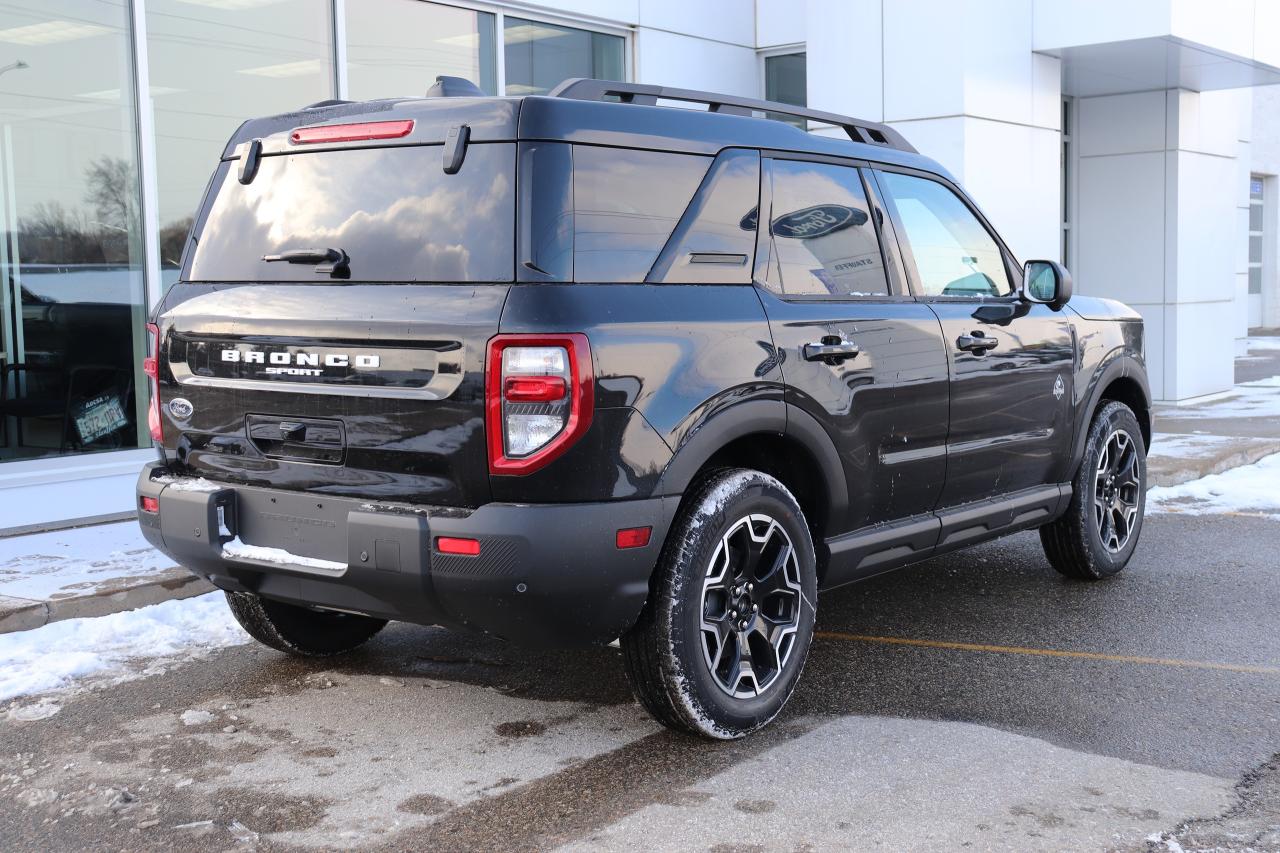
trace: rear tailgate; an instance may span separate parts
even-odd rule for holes
[[[488,476],[484,434],[483,378],[485,343],[496,332],[507,286],[388,285],[280,285],[186,286],[190,298],[165,313],[163,320],[161,412],[168,455],[211,479],[380,500],[474,507],[488,500]]]

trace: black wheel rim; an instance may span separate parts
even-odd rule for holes
[[[737,521],[725,533],[711,558],[703,584],[701,632],[705,664],[719,688],[734,698],[752,698],[762,695],[777,682],[794,649],[801,613],[802,590],[796,553],[789,536],[776,520],[765,514],[753,514]]]
[[[1109,553],[1118,553],[1129,543],[1137,523],[1141,490],[1138,445],[1126,430],[1117,429],[1109,435],[1098,458],[1094,484],[1094,500],[1095,520],[1101,542]]]

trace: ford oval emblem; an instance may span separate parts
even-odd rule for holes
[[[868,216],[864,211],[838,204],[823,204],[809,207],[780,216],[774,219],[771,227],[774,234],[783,237],[801,239],[810,239],[826,235],[850,226],[861,226],[867,222]]]
[[[169,411],[174,418],[181,420],[186,420],[194,413],[194,407],[186,398],[175,398],[169,402],[168,407]]]

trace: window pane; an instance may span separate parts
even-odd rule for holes
[[[1263,232],[1263,221],[1264,211],[1263,204],[1251,204],[1249,210],[1249,230],[1255,232]]]
[[[807,102],[806,69],[806,53],[798,53],[765,57],[765,96],[767,100],[799,106],[805,106]]]
[[[145,425],[147,398],[141,366],[146,350],[144,285],[141,267],[140,209],[129,5],[125,0],[86,3],[73,0],[10,0],[0,20],[0,87],[0,419],[6,426],[0,438],[0,460],[93,450],[128,448],[150,442]]]
[[[1249,255],[1248,259],[1250,263],[1261,263],[1262,259],[1262,235],[1249,235]]]
[[[269,3],[221,2],[214,0],[147,0],[148,50],[156,132],[161,263],[166,286],[177,279],[182,251],[192,218],[228,138],[244,119],[290,111],[333,96],[329,0],[277,0]]]
[[[858,171],[853,168],[826,164],[773,160],[773,199],[771,225],[779,279],[769,283],[779,292],[791,294],[852,295],[861,296],[888,294],[888,286],[878,240]]]
[[[752,280],[760,177],[760,155],[754,150],[731,149],[718,156],[685,214],[652,280],[688,283],[748,283]]]
[[[898,173],[884,172],[880,176],[885,188],[895,204],[914,258],[924,295],[969,296],[974,297],[1008,295],[1011,288],[1000,247],[992,236],[964,203],[948,188],[934,181]]]
[[[573,153],[574,179],[574,279],[586,282],[643,282],[710,166],[710,157],[582,146],[575,146]]]
[[[348,80],[350,95],[354,100],[406,96],[423,96],[439,75],[458,76],[474,82],[487,94],[496,94],[495,18],[492,14],[413,0],[359,0],[347,4]]]
[[[507,95],[544,94],[565,79],[579,77],[622,81],[624,76],[623,37],[506,16],[504,20],[504,53]]]
[[[1260,267],[1254,266],[1249,268],[1248,273],[1248,294],[1261,294],[1262,271]]]
[[[1264,195],[1264,178],[1257,176],[1251,176],[1250,185],[1250,195],[1251,199],[1262,199]]]
[[[514,246],[514,143],[471,144],[461,171],[450,176],[441,170],[439,146],[407,146],[265,156],[251,185],[240,184],[235,167],[221,167],[221,187],[204,224],[189,274],[192,280],[329,282],[310,265],[263,261],[263,256],[304,248],[333,248],[347,253],[352,281],[390,281],[475,282],[512,280]]]

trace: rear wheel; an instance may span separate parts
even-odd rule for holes
[[[314,609],[271,600],[251,593],[227,592],[226,597],[232,613],[241,626],[255,639],[270,647],[292,655],[304,657],[319,657],[335,655],[353,650],[374,636],[387,624],[386,620],[366,616]]]
[[[735,469],[713,473],[693,490],[670,535],[655,574],[655,589],[636,626],[622,640],[627,673],[637,698],[655,718],[669,727],[717,739],[739,738],[765,725],[781,711],[797,683],[813,637],[816,594],[816,567],[811,535],[797,501],[778,480],[755,470]]]
[[[1125,404],[1113,401],[1104,405],[1094,416],[1086,442],[1085,454],[1074,481],[1071,503],[1063,517],[1039,529],[1044,550],[1054,568],[1066,576],[1079,579],[1096,580],[1116,574],[1127,564],[1138,542],[1144,517],[1146,482],[1146,452],[1140,427],[1135,415]]]

